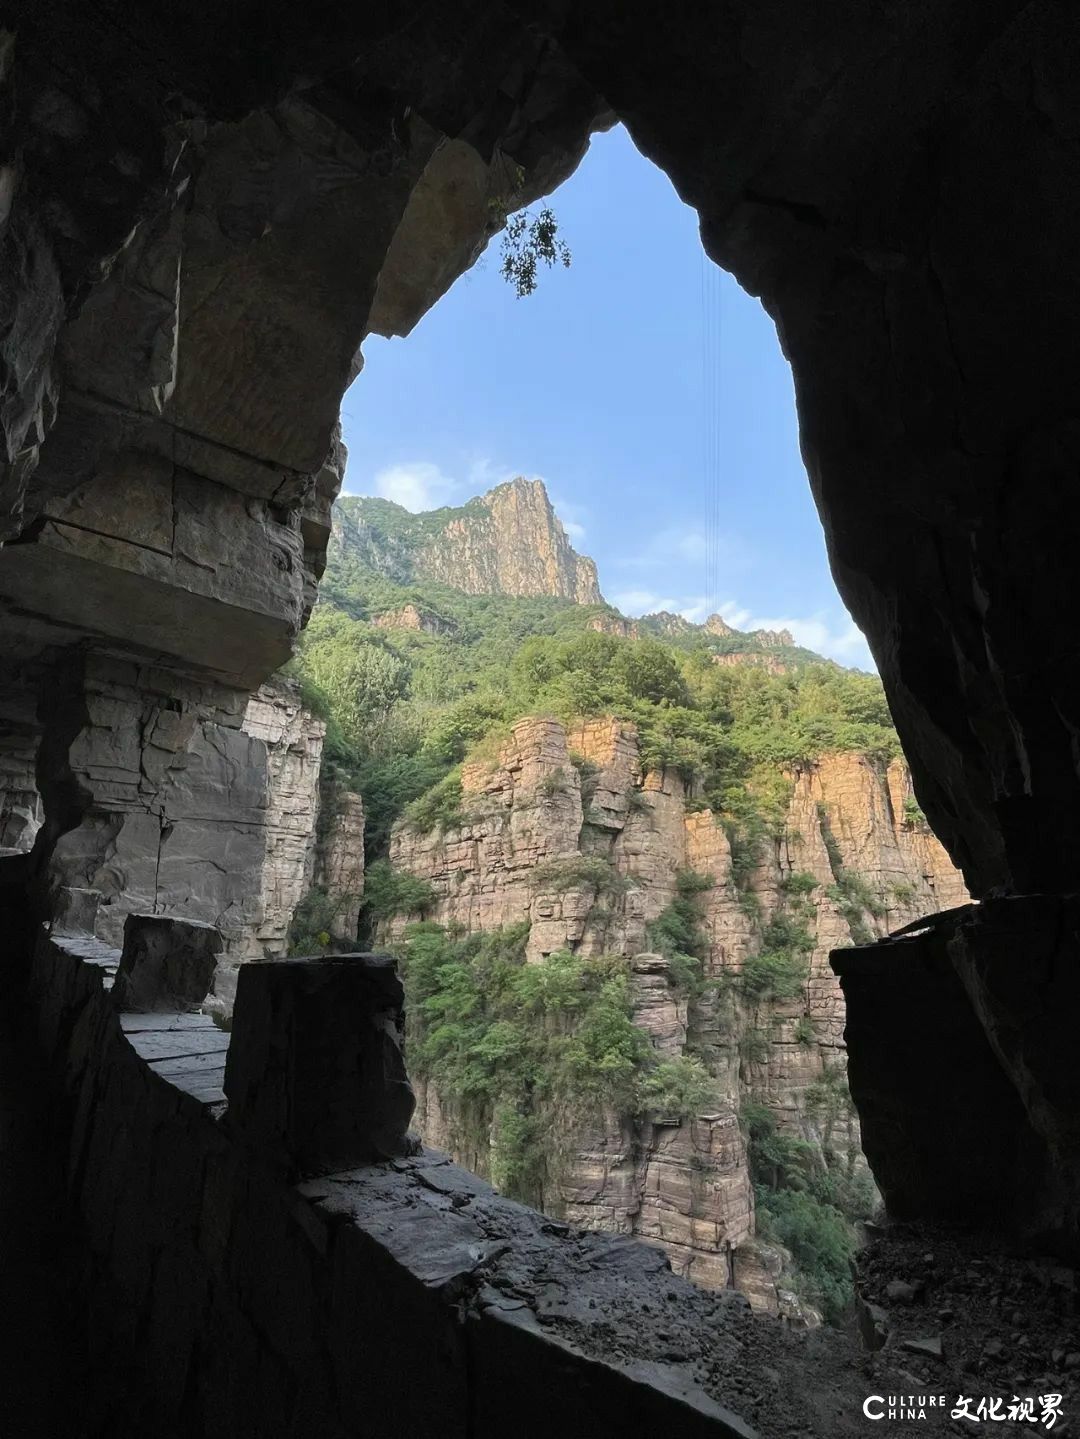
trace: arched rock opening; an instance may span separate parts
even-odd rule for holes
[[[933,996],[1011,1095],[1017,1156],[1039,1155],[1012,1217],[1075,1255],[1080,1196],[1076,1069],[1069,1038],[1078,947],[1070,897],[1080,832],[1078,662],[1070,610],[1077,499],[1080,285],[1072,276],[1080,198],[1076,169],[1078,24],[1063,0],[845,5],[604,3],[583,8],[542,0],[400,8],[390,15],[327,2],[313,13],[271,1],[204,14],[161,6],[132,17],[14,4],[0,41],[0,104],[8,132],[0,158],[0,460],[0,721],[14,814],[28,804],[27,757],[37,737],[33,852],[4,860],[63,888],[67,910],[94,931],[117,894],[154,909],[167,885],[189,917],[245,932],[251,873],[265,853],[259,742],[242,727],[248,694],[284,661],[314,599],[342,464],[334,436],[338,406],[366,332],[404,333],[478,253],[505,203],[548,191],[582,156],[590,131],[616,114],[701,216],[705,246],[773,315],[795,374],[803,449],[839,586],[875,653],[923,807],[984,908],[938,928],[918,952]],[[903,1027],[888,1028],[893,983],[903,995],[911,947],[844,964],[854,1028],[885,1057],[903,1052]],[[903,1092],[904,1065],[862,1066],[853,1041],[856,1094],[869,1126],[913,1124],[923,1097]],[[914,1216],[938,1213],[932,1152],[901,1204]],[[955,1133],[984,1144],[990,1118],[984,1124],[956,1122]]]

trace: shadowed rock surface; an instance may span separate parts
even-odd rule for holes
[[[591,131],[617,115],[700,215],[705,248],[769,309],[794,370],[804,455],[840,589],[876,654],[922,807],[983,911],[957,920],[922,983],[940,1032],[960,1035],[994,1081],[956,1092],[977,1110],[969,1134],[989,1134],[995,1100],[1045,1147],[1047,1166],[1012,1207],[1016,1227],[1075,1254],[1080,1143],[1076,1130],[1075,857],[1080,845],[1080,663],[1072,622],[1080,453],[1080,283],[1077,279],[1080,26],[1068,0],[916,0],[899,7],[769,0],[723,6],[546,0],[365,8],[341,3],[128,7],[14,2],[0,32],[0,789],[0,820],[26,908],[8,964],[25,968],[38,917],[51,910],[82,932],[85,955],[116,942],[127,913],[161,908],[215,924],[242,949],[268,918],[262,881],[288,847],[271,818],[271,751],[243,723],[250,693],[286,659],[315,598],[343,465],[336,415],[365,333],[405,333],[484,246],[506,204],[542,195],[575,167]],[[628,1412],[680,1433],[731,1431],[706,1383],[691,1403],[638,1352],[620,1369],[586,1350],[616,1346],[633,1294],[618,1294],[619,1325],[579,1330],[570,1389],[529,1365],[547,1310],[578,1290],[573,1264],[524,1301],[531,1318],[473,1305],[461,1327],[455,1270],[408,1272],[360,1226],[341,1241],[345,1301],[316,1350],[300,1315],[314,1258],[334,1234],[229,1147],[203,1103],[148,1067],[78,975],[58,959],[40,970],[29,1001],[50,1056],[69,1074],[66,1024],[82,1009],[102,1046],[92,1063],[80,1030],[77,1195],[117,1352],[138,1355],[130,1405],[159,1434],[158,1405],[181,1434],[305,1431],[395,1430],[357,1363],[356,1327],[371,1333],[370,1360],[406,1403],[430,1406],[416,1432],[505,1433],[508,1412],[547,1434],[548,1396],[572,1393],[592,1435],[626,1434]],[[771,1327],[770,1392],[720,1349],[715,1389],[768,1432],[845,1433],[855,1409],[811,1384],[797,1411],[784,1406],[809,1373]],[[887,1010],[900,982],[887,959],[858,952],[852,959],[852,1071],[864,1066],[867,1134],[880,1116],[872,1074],[896,1072],[908,1042]],[[885,1137],[878,1148],[886,1199],[928,1205],[926,1175],[892,1183]],[[412,1173],[389,1201],[406,1208],[424,1183]],[[915,1333],[914,1363],[934,1362],[933,1334]],[[688,1314],[707,1301],[665,1275]],[[654,1256],[635,1249],[633,1293]],[[831,1380],[825,1335],[812,1374]],[[443,1365],[434,1412],[430,1353]]]
[[[124,943],[113,991],[115,1002],[122,1009],[140,1011],[197,1009],[211,987],[222,938],[213,927],[159,916],[128,915],[124,929]]]

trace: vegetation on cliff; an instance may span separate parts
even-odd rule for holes
[[[839,1322],[853,1299],[851,1264],[857,1247],[853,1222],[871,1214],[877,1197],[867,1171],[854,1163],[854,1153],[844,1158],[780,1131],[773,1113],[762,1103],[750,1099],[741,1106],[740,1119],[744,1129],[755,1196],[757,1231],[762,1238],[776,1240],[790,1250],[797,1265],[794,1281],[805,1297],[820,1308],[827,1319]],[[842,1073],[834,1081],[825,1080],[821,1087],[832,1092],[826,1097],[816,1096],[819,1102],[850,1103]]]
[[[782,769],[832,750],[853,750],[887,759],[900,752],[878,678],[819,662],[777,676],[751,666],[720,667],[712,662],[715,646],[705,631],[678,647],[653,638],[630,639],[587,629],[591,610],[559,601],[468,596],[413,588],[407,594],[453,618],[455,630],[445,634],[382,629],[369,622],[386,582],[366,574],[349,580],[334,570],[294,663],[312,700],[330,717],[328,753],[364,795],[371,858],[384,851],[390,824],[411,804],[451,776],[426,809],[412,811],[419,820],[455,814],[452,769],[484,742],[493,743],[523,714],[549,714],[567,721],[608,714],[636,723],[645,767],[674,766],[692,785],[696,799],[727,819],[737,840],[752,846],[777,826],[787,796]]]
[[[443,1095],[453,1095],[458,1144],[466,1150],[490,1151],[491,1178],[508,1195],[550,1209],[557,1207],[559,1178],[583,1126],[609,1110],[619,1115],[658,1112],[677,1119],[699,1111],[715,1090],[700,1061],[685,1056],[661,1060],[633,1020],[627,960],[616,955],[590,959],[559,951],[536,963],[525,963],[528,924],[458,936],[431,922],[409,926],[400,949],[408,1014],[407,1051],[413,1076],[434,1081]]]
[[[857,752],[883,765],[900,751],[878,678],[840,668],[772,636],[745,635],[656,615],[631,625],[608,608],[544,596],[470,595],[435,581],[416,581],[413,558],[451,522],[476,513],[476,504],[419,517],[382,502],[364,501],[363,524],[346,523],[293,667],[328,724],[327,763],[364,796],[368,866],[365,908],[367,930],[396,916],[424,916],[436,895],[423,879],[391,869],[386,858],[392,823],[404,816],[418,836],[458,831],[485,801],[462,787],[462,765],[496,759],[515,722],[529,714],[572,723],[611,715],[634,725],[644,771],[676,770],[686,783],[689,809],[709,807],[726,829],[739,902],[758,939],[738,971],[706,977],[704,915],[711,879],[686,870],[678,874],[674,895],[648,928],[647,946],[665,956],[670,986],[693,1017],[709,1006],[734,1044],[760,1233],[792,1251],[801,1294],[833,1318],[849,1303],[853,1219],[868,1212],[873,1197],[845,1146],[850,1114],[842,1073],[806,1095],[808,1139],[783,1132],[755,1088],[772,1049],[777,1014],[786,1014],[800,1054],[819,1042],[809,1012],[798,1013],[808,978],[816,904],[826,897],[859,940],[881,901],[843,862],[826,817],[819,816],[832,879],[788,873],[765,916],[749,878],[784,833],[794,767],[832,752]],[[444,1110],[460,1152],[487,1159],[494,1182],[510,1195],[557,1210],[560,1181],[584,1130],[607,1114],[629,1121],[675,1122],[708,1111],[718,1088],[693,1038],[682,1055],[661,1059],[633,1018],[628,955],[588,958],[562,951],[526,965],[527,925],[469,934],[426,922],[409,925],[398,945],[407,992],[409,1069],[453,1102]],[[584,851],[546,862],[532,877],[545,893],[591,892],[595,912],[616,912],[630,884],[605,855]],[[574,755],[587,829],[598,776],[596,766]],[[556,772],[539,781],[542,797],[553,798],[568,782]],[[902,823],[919,822],[912,806]]]

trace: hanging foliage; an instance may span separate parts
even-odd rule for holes
[[[506,281],[513,286],[519,299],[532,294],[537,288],[538,263],[542,262],[550,268],[559,263],[567,269],[571,263],[571,251],[558,234],[558,222],[552,210],[546,207],[535,216],[528,209],[509,217],[502,239],[501,258],[501,274]]]

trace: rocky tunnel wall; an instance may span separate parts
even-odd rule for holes
[[[37,828],[32,853],[44,864],[62,834],[113,810],[109,766],[87,787],[67,761],[87,699],[57,682],[78,662],[152,664],[245,695],[286,658],[315,595],[340,468],[333,425],[366,332],[403,333],[479,252],[520,169],[520,201],[549,189],[578,162],[591,129],[616,113],[701,217],[705,249],[768,308],[794,372],[803,451],[840,588],[873,647],[923,807],[975,895],[1070,894],[1080,835],[1080,666],[1071,621],[1080,447],[1080,285],[1077,281],[1080,26],[1069,0],[919,0],[903,7],[773,1],[724,7],[608,0],[584,8],[543,0],[371,13],[329,2],[313,17],[273,0],[253,9],[146,8],[128,22],[75,4],[6,6],[0,46],[0,527],[1,747],[18,795],[3,824]],[[27,724],[38,739],[39,812],[24,820]],[[965,991],[988,1035],[990,1020],[972,988]]]
[[[192,1015],[158,1012],[121,1018],[108,987],[116,953],[97,942],[40,940],[29,993],[44,1050],[72,1111],[68,1175],[89,1248],[97,1349],[108,1354],[111,1394],[98,1400],[107,1432],[298,1439],[311,1434],[444,1439],[587,1432],[616,1439],[644,1423],[677,1436],[753,1436],[753,1429],[711,1397],[692,1362],[663,1362],[663,1333],[683,1332],[690,1352],[705,1354],[726,1325],[750,1322],[740,1296],[707,1297],[675,1277],[655,1251],[607,1236],[581,1236],[505,1199],[434,1151],[316,1176],[298,1184],[267,1136],[264,1102],[258,1132],[235,1119],[200,1078]],[[256,1113],[243,1095],[275,1095],[281,1075],[243,1065],[235,1090],[241,1114]],[[335,1125],[333,1061],[315,1033],[307,1057],[329,1087],[319,1108],[324,1128]],[[282,1038],[256,1003],[257,1019],[244,1036],[246,1055]],[[220,1066],[223,1035],[211,1027],[206,1061]],[[366,1122],[362,1105],[348,1123]],[[340,1010],[342,994],[323,1001]],[[238,1008],[236,1037],[246,1021]]]
[[[332,482],[316,483],[364,333],[403,333],[482,247],[511,163],[527,175],[515,202],[550,187],[578,161],[590,128],[615,111],[701,216],[704,244],[773,314],[795,375],[803,450],[840,587],[874,647],[923,806],[975,893],[1065,888],[1080,831],[1073,696],[1080,691],[1070,628],[1069,536],[1074,535],[1080,288],[1069,280],[1080,202],[1070,156],[1077,127],[1075,13],[1064,1],[806,7],[783,0],[723,12],[681,3],[662,16],[646,0],[576,9],[548,0],[484,6],[461,0],[419,35],[329,5],[318,41],[280,4],[265,5],[259,43],[239,47],[227,14],[185,30],[169,15],[143,17],[131,31],[17,4],[4,42],[5,154],[4,548],[0,573],[6,623],[65,644],[87,632],[174,652],[250,686],[286,657],[319,575]],[[243,565],[199,559],[198,547],[231,528]],[[98,75],[124,75],[105,97]]]

